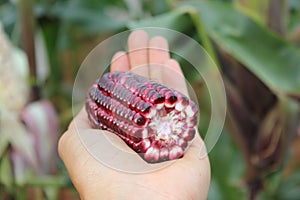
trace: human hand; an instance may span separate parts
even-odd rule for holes
[[[71,123],[68,130],[64,133],[59,142],[59,153],[66,166],[72,181],[80,195],[84,199],[153,199],[176,199],[180,200],[189,199],[206,199],[210,182],[210,168],[207,156],[203,158],[203,142],[198,133],[183,157],[172,164],[162,169],[150,173],[138,174],[123,173],[107,167],[98,161],[85,149],[76,131],[87,131],[91,129],[88,120],[86,111],[83,109]],[[187,95],[185,80],[183,76],[179,65],[177,61],[170,58],[167,41],[161,37],[155,37],[149,40],[147,33],[143,31],[135,31],[128,37],[128,45],[129,53],[121,52],[116,53],[112,60],[111,71],[126,71],[131,70],[146,77],[154,79],[167,86],[178,90]],[[131,151],[120,138],[111,133],[107,132],[107,137],[112,137],[114,141],[118,141],[124,149]],[[181,76],[175,78],[169,75],[171,69]],[[74,122],[76,120],[76,127]]]

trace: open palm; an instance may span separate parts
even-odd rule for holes
[[[210,182],[210,168],[207,156],[203,157],[203,142],[198,133],[183,157],[167,167],[150,173],[138,174],[123,173],[107,167],[94,159],[84,147],[76,133],[78,131],[86,132],[91,129],[88,121],[87,114],[83,108],[82,110],[76,117],[76,127],[72,121],[69,128],[61,138],[59,142],[59,153],[66,166],[72,180],[82,199],[119,199],[123,200],[130,199],[181,199],[206,199]],[[132,32],[128,39],[128,47],[129,53],[119,52],[114,55],[111,66],[111,71],[133,71],[148,78],[156,80],[165,85],[187,94],[187,91],[184,78],[179,65],[177,61],[170,58],[167,40],[161,37],[156,37],[149,39],[146,32],[140,30]],[[122,140],[113,134],[106,132],[107,136],[118,142],[120,146],[128,151],[132,151]],[[171,71],[176,72],[176,77],[169,75]]]

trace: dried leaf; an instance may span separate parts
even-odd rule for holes
[[[36,166],[37,163],[32,140],[25,127],[21,122],[19,118],[18,114],[12,111],[2,108],[2,119],[1,134],[5,135],[7,138],[9,142],[16,151],[24,157],[27,163],[27,164],[31,164],[32,166]]]
[[[26,81],[26,75],[25,75],[27,68],[27,63],[25,58],[23,54],[21,54],[19,50],[15,50],[11,45],[6,36],[1,28],[1,23],[0,26],[0,44],[1,42],[0,51],[0,105],[6,105],[4,107],[12,110],[19,111],[26,103],[28,99],[29,93],[29,87]]]
[[[21,115],[22,120],[24,121],[27,126],[30,133],[33,138],[33,145],[35,149],[39,167],[38,173],[46,174],[52,171],[55,167],[55,160],[57,156],[57,152],[56,151],[57,147],[58,131],[58,121],[56,113],[52,105],[49,101],[45,100],[40,101],[29,104],[22,112]]]

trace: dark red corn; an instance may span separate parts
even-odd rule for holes
[[[198,108],[195,103],[181,93],[139,75],[129,72],[112,72],[104,74],[101,78],[97,80],[89,90],[86,100],[86,108],[92,127],[113,132],[123,140],[146,161],[150,163],[155,163],[180,158],[184,155],[184,151],[188,144],[194,137],[196,132]]]

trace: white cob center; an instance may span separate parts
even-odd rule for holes
[[[156,128],[157,128],[157,138],[160,139],[165,140],[169,140],[172,133],[171,124],[169,120],[167,119],[161,119],[160,122]]]
[[[160,115],[156,115],[150,123],[149,126],[156,134],[155,136],[157,140],[161,140],[166,141],[176,140],[178,136],[177,135],[182,132],[182,127],[183,129],[184,122],[180,121],[178,117],[179,116],[175,114],[175,111],[171,111],[169,114],[161,116]],[[160,113],[162,112],[157,112]]]

